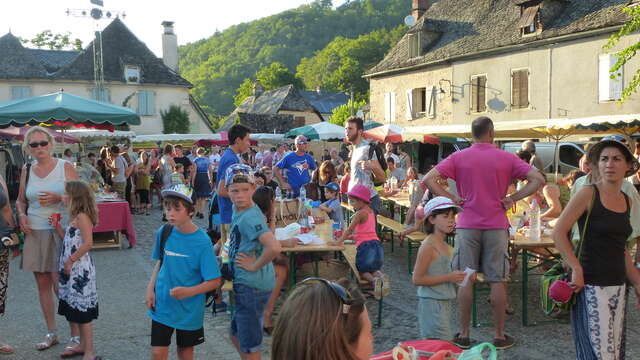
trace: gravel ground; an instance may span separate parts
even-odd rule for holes
[[[99,250],[92,252],[97,268],[101,315],[95,324],[95,340],[97,352],[106,359],[147,359],[150,353],[149,341],[150,323],[145,313],[143,304],[144,290],[153,264],[150,258],[155,231],[162,224],[159,210],[155,208],[151,216],[134,216],[139,243],[134,249],[118,250]],[[17,347],[17,354],[2,357],[8,359],[56,359],[63,346],[59,345],[48,351],[40,352],[33,350],[33,345],[41,339],[44,333],[34,282],[30,274],[20,271],[18,267],[19,261],[13,261],[11,270],[7,313],[0,321],[0,339]],[[391,253],[389,243],[384,243],[385,253],[384,271],[390,275],[392,282],[391,296],[384,299],[382,327],[374,328],[375,353],[390,349],[400,341],[419,338],[416,315],[417,300],[415,287],[411,284],[406,264],[406,248],[396,247],[395,252]],[[569,324],[556,321],[527,327],[521,325],[520,283],[514,283],[509,286],[510,299],[517,313],[508,317],[507,332],[516,338],[516,346],[500,353],[499,359],[575,359]],[[240,359],[228,338],[228,331],[230,318],[228,314],[213,315],[207,310],[205,318],[206,343],[197,347],[197,359]],[[629,359],[640,358],[640,342],[636,341],[640,332],[640,317],[634,306],[629,306],[627,353]],[[539,309],[538,289],[538,278],[534,277],[530,282],[530,320],[540,322],[548,320]],[[320,268],[322,276],[332,279],[348,276],[349,268],[322,262]],[[483,322],[491,322],[490,306],[485,299],[489,295],[483,294],[478,297],[479,319]],[[493,329],[489,326],[471,329],[472,338],[480,342],[493,340]],[[377,320],[378,303],[371,299],[367,304],[372,322]],[[68,330],[63,318],[58,317],[60,339],[66,338]],[[270,338],[265,337],[263,358],[269,359]],[[311,274],[309,266],[298,273],[299,280]],[[201,226],[206,228],[206,221],[195,220]],[[629,299],[632,305],[637,302],[633,295]],[[519,281],[519,272],[513,280]],[[175,358],[174,350],[170,358]]]

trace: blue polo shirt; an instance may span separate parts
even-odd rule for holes
[[[163,262],[159,272],[155,286],[156,303],[155,311],[148,309],[148,315],[155,321],[176,329],[193,331],[203,327],[206,294],[201,294],[180,300],[171,297],[170,290],[176,287],[192,287],[221,276],[211,240],[204,230],[199,229],[189,234],[184,234],[173,228],[165,244],[164,254],[160,254],[160,240],[163,226],[157,231],[152,256],[155,261],[163,258]]]
[[[218,170],[216,178],[216,191],[219,182],[225,178],[227,168],[234,164],[240,163],[240,159],[238,155],[230,148],[227,148],[219,162]],[[220,215],[220,220],[221,224],[230,224],[232,220],[233,211],[232,207],[232,203],[230,199],[222,196],[218,196],[219,209]]]

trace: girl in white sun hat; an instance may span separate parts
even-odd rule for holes
[[[418,309],[418,320],[421,337],[427,339],[438,339],[448,341],[454,339],[452,318],[457,289],[454,284],[462,282],[465,276],[465,272],[452,270],[451,263],[453,248],[445,243],[446,236],[455,230],[455,215],[463,210],[450,199],[442,196],[438,196],[429,201],[421,210],[419,206],[416,212],[422,210],[424,217],[424,229],[428,236],[420,246],[413,272],[412,281],[417,287],[417,294],[419,298]]]

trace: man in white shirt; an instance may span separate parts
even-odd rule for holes
[[[399,167],[400,159],[398,155],[396,155],[393,151],[395,146],[391,143],[386,143],[385,147],[386,151],[384,155],[386,161],[388,158],[392,158],[396,167]]]

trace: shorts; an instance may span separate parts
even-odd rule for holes
[[[205,341],[203,328],[196,330],[186,330],[175,329],[171,327],[152,320],[151,341],[151,346],[164,347],[170,346],[173,333],[176,330],[176,342],[178,347],[183,348],[192,347],[200,344]]]
[[[232,336],[235,336],[238,340],[241,353],[253,353],[261,350],[261,346],[263,335],[263,312],[272,291],[261,290],[240,284],[234,284],[233,289],[235,294],[236,304],[235,311],[231,323],[230,331]]]
[[[356,260],[356,267],[360,273],[379,271],[382,267],[384,256],[384,252],[381,244],[379,240],[370,240],[362,243],[357,247]]]
[[[422,339],[437,339],[445,341],[450,341],[454,338],[453,329],[454,299],[441,300],[430,298],[419,297],[418,306],[418,323],[420,331],[420,335]]]
[[[61,240],[58,234],[55,230],[38,230],[32,229],[30,234],[26,236],[21,258],[21,269],[25,271],[38,272],[58,272],[59,253],[61,246]]]
[[[142,204],[149,204],[149,190],[148,190],[139,189],[135,191],[139,196],[141,205]]]
[[[468,267],[482,273],[486,282],[501,282],[506,281],[509,268],[508,241],[508,229],[464,229],[456,229],[454,254],[452,260],[452,266],[454,270],[459,270],[463,271]]]

